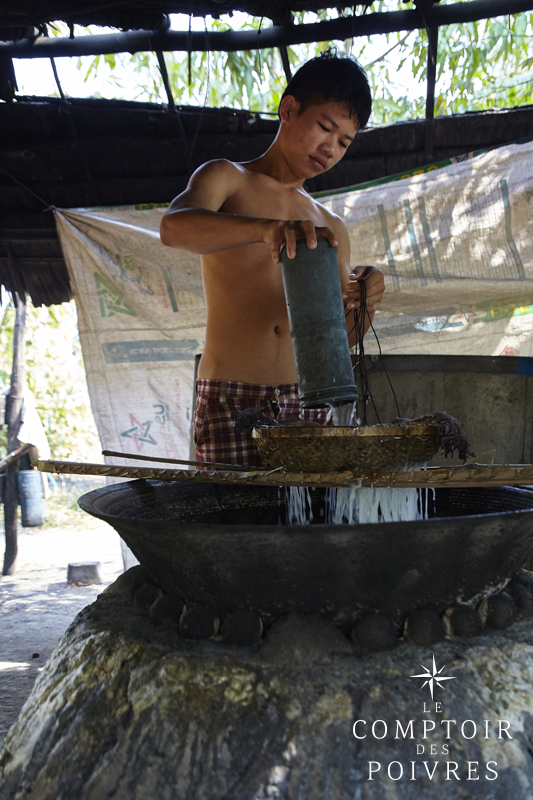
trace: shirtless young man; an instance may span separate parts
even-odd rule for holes
[[[206,343],[199,367],[194,431],[197,461],[265,466],[250,435],[235,431],[230,417],[231,411],[262,405],[268,415],[298,416],[297,378],[280,265],[280,249],[286,245],[289,258],[294,257],[296,239],[305,238],[310,249],[316,246],[317,236],[324,236],[336,247],[346,312],[359,306],[360,290],[357,280],[365,279],[370,318],[381,302],[385,287],[382,273],[370,266],[350,272],[350,240],[344,221],[314,200],[303,188],[303,183],[338,164],[359,129],[366,125],[371,111],[371,94],[364,71],[354,60],[327,54],[307,62],[290,80],[279,107],[280,126],[274,142],[262,156],[250,162],[234,163],[224,160],[209,161],[193,173],[186,190],[172,201],[161,222],[161,242],[166,245],[200,254],[207,309]],[[305,410],[306,418],[317,418],[318,410]]]

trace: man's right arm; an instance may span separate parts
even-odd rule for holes
[[[186,189],[172,201],[161,222],[160,230],[161,242],[165,245],[202,255],[214,253],[242,245],[258,243],[264,243],[270,245],[273,261],[279,264],[281,247],[286,244],[289,258],[294,258],[296,251],[296,239],[305,238],[310,249],[316,247],[318,236],[326,236],[334,247],[338,244],[334,233],[327,227],[317,227],[309,220],[281,220],[249,217],[224,213],[218,210],[238,191],[239,169],[229,161],[219,160],[206,163],[193,174]]]
[[[164,245],[187,250],[199,254],[215,253],[236,246],[258,242],[263,242],[263,228],[264,220],[244,216],[228,214],[218,211],[237,189],[238,181],[238,171],[234,165],[226,161],[213,161],[203,165],[192,175],[186,190],[174,199],[162,219],[160,229],[161,240]]]

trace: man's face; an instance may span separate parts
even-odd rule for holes
[[[285,125],[284,137],[286,157],[292,169],[299,178],[312,178],[330,169],[341,160],[358,129],[358,120],[356,114],[350,117],[346,106],[330,101],[317,105],[311,105],[299,115],[299,102],[292,98],[292,102],[286,103],[287,109],[280,108],[280,114]],[[290,99],[286,96],[285,101]]]

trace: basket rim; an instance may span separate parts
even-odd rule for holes
[[[301,425],[295,426],[255,426],[252,432],[253,439],[275,439],[294,438],[298,439],[315,438],[330,438],[353,437],[357,438],[376,437],[396,438],[402,436],[420,436],[424,435],[441,436],[446,432],[443,425],[419,423],[400,424],[396,423],[370,426],[322,426],[318,427]]]

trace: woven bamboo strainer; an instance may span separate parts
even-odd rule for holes
[[[445,431],[443,426],[415,423],[368,426],[363,427],[351,426],[315,427],[309,426],[257,427],[252,431],[260,453],[271,466],[293,472],[340,472],[351,470],[356,478],[366,478],[387,471],[400,471],[413,469],[424,464],[438,452],[442,436]]]

